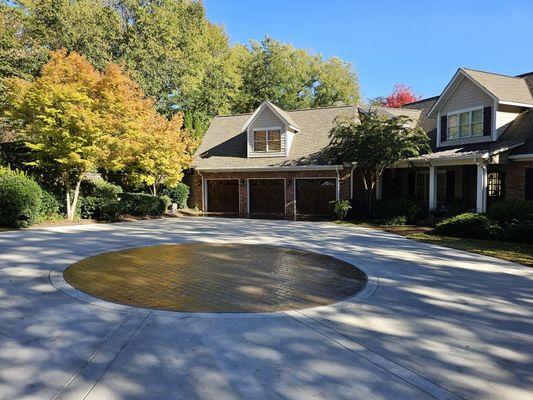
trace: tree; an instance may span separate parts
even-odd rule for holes
[[[146,97],[140,87],[116,64],[110,64],[105,71],[99,72],[83,57],[76,53],[67,53],[65,49],[51,53],[51,59],[43,68],[40,77],[32,81],[26,81],[19,78],[6,79],[9,100],[3,114],[12,127],[17,127],[23,139],[31,150],[32,164],[50,168],[58,174],[65,191],[67,217],[72,220],[76,209],[81,181],[85,173],[95,171],[100,168],[114,171],[119,170],[128,171],[133,179],[156,187],[166,179],[174,183],[181,178],[181,171],[189,161],[195,143],[181,127],[181,117],[177,116],[169,121],[155,110],[154,101]]]
[[[369,216],[373,214],[374,193],[377,181],[382,176],[383,170],[402,160],[419,155],[424,152],[429,150],[429,139],[425,132],[417,127],[410,127],[412,121],[404,116],[389,118],[380,115],[371,110],[367,112],[359,111],[359,118],[351,118],[337,119],[330,133],[331,142],[326,150],[326,155],[335,163],[345,163],[355,165],[362,177],[368,204]]]
[[[422,97],[419,95],[415,94],[409,86],[402,84],[396,84],[391,94],[385,98],[384,106],[395,108],[400,108],[404,105],[408,103],[420,100]]]
[[[55,169],[60,175],[65,188],[67,212],[67,218],[73,219],[78,199],[81,180],[84,173],[95,169],[101,159],[105,157],[105,150],[100,146],[103,134],[93,88],[100,78],[98,73],[87,60],[76,54],[67,55],[65,51],[52,53],[51,61],[43,67],[41,78],[29,82],[18,78],[9,78],[6,83],[9,98],[8,107],[5,113],[6,119],[19,128],[35,158],[32,164]],[[74,192],[70,190],[74,183]]]
[[[325,106],[331,106],[337,104],[355,104],[358,98],[358,85],[356,77],[349,64],[343,62],[335,58],[325,61],[320,55],[313,55],[304,50],[298,49],[289,44],[282,43],[267,37],[263,42],[252,42],[249,56],[245,60],[242,73],[242,89],[235,103],[233,112],[249,112],[255,108],[267,98],[282,108],[288,110],[302,108]]]

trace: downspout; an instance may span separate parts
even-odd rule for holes
[[[357,163],[354,163],[353,167],[351,168],[350,177],[350,200],[353,200],[354,198],[354,171],[357,165]]]
[[[337,175],[336,184],[336,200],[339,201],[340,199],[340,175],[338,167],[336,167],[336,177]]]

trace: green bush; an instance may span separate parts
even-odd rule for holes
[[[406,216],[402,215],[400,216],[392,217],[392,218],[379,221],[380,226],[381,225],[388,226],[398,226],[407,224],[407,220]]]
[[[117,199],[119,195],[123,192],[122,188],[119,186],[103,180],[99,180],[91,181],[83,180],[83,186],[81,192],[84,197],[97,197],[104,198]]]
[[[119,200],[119,196],[122,192],[122,188],[120,186],[101,180],[96,181],[84,182],[83,192],[84,196],[80,200],[80,213],[82,218],[93,218],[99,220],[106,220],[111,221],[119,219],[121,213],[121,204]]]
[[[186,208],[190,190],[188,186],[180,181],[176,186],[170,187],[165,187],[161,192],[161,194],[170,197],[173,203],[177,204],[178,208]]]
[[[0,171],[0,225],[4,226],[17,228],[30,226],[38,220],[41,208],[41,198],[42,192],[40,186],[32,179],[26,176],[22,173],[3,168]]]
[[[41,200],[40,213],[39,220],[47,220],[51,219],[58,218],[60,214],[60,210],[61,206],[57,198],[53,194],[46,190],[42,190],[41,195]]]
[[[333,211],[336,216],[338,220],[345,220],[348,213],[352,207],[349,201],[347,200],[336,200],[329,203],[333,205]]]
[[[533,221],[522,221],[520,222],[515,222],[510,224],[504,228],[504,239],[509,241],[533,244]]]
[[[458,237],[481,239],[496,239],[501,238],[503,231],[500,225],[489,219],[484,215],[473,213],[464,213],[445,220],[437,224],[435,232],[440,235]]]
[[[422,209],[416,201],[408,199],[381,199],[376,201],[375,214],[375,218],[379,220],[392,220],[398,217],[404,217],[406,223],[412,223],[423,217]]]
[[[487,217],[503,225],[510,224],[516,222],[529,221],[533,221],[533,201],[499,201],[490,205],[487,213]]]
[[[453,198],[446,204],[446,208],[447,214],[453,216],[465,213],[471,210],[467,201],[463,200],[464,199]]]
[[[121,196],[122,213],[137,216],[156,215],[160,215],[164,213],[166,209],[165,202],[159,197],[141,193],[123,193]]]
[[[173,203],[171,198],[170,197],[166,195],[163,195],[159,197],[161,198],[159,199],[163,200],[163,201],[165,205],[165,210],[167,210],[171,205]]]

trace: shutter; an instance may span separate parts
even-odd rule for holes
[[[443,142],[447,140],[447,116],[441,116],[440,125],[440,141]]]
[[[450,202],[451,200],[455,198],[455,171],[451,170],[447,170],[446,173],[446,202]]]
[[[529,168],[525,170],[525,200],[533,201],[533,168]]]
[[[414,198],[415,196],[415,181],[416,177],[415,172],[409,172],[408,177],[408,197],[410,198]]]
[[[490,136],[492,131],[492,107],[488,106],[490,107],[484,107],[483,112],[483,136]]]

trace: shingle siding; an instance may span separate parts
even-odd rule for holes
[[[493,106],[493,99],[481,89],[468,79],[464,78],[446,102],[441,107],[440,111],[441,115],[451,112],[477,107]]]

